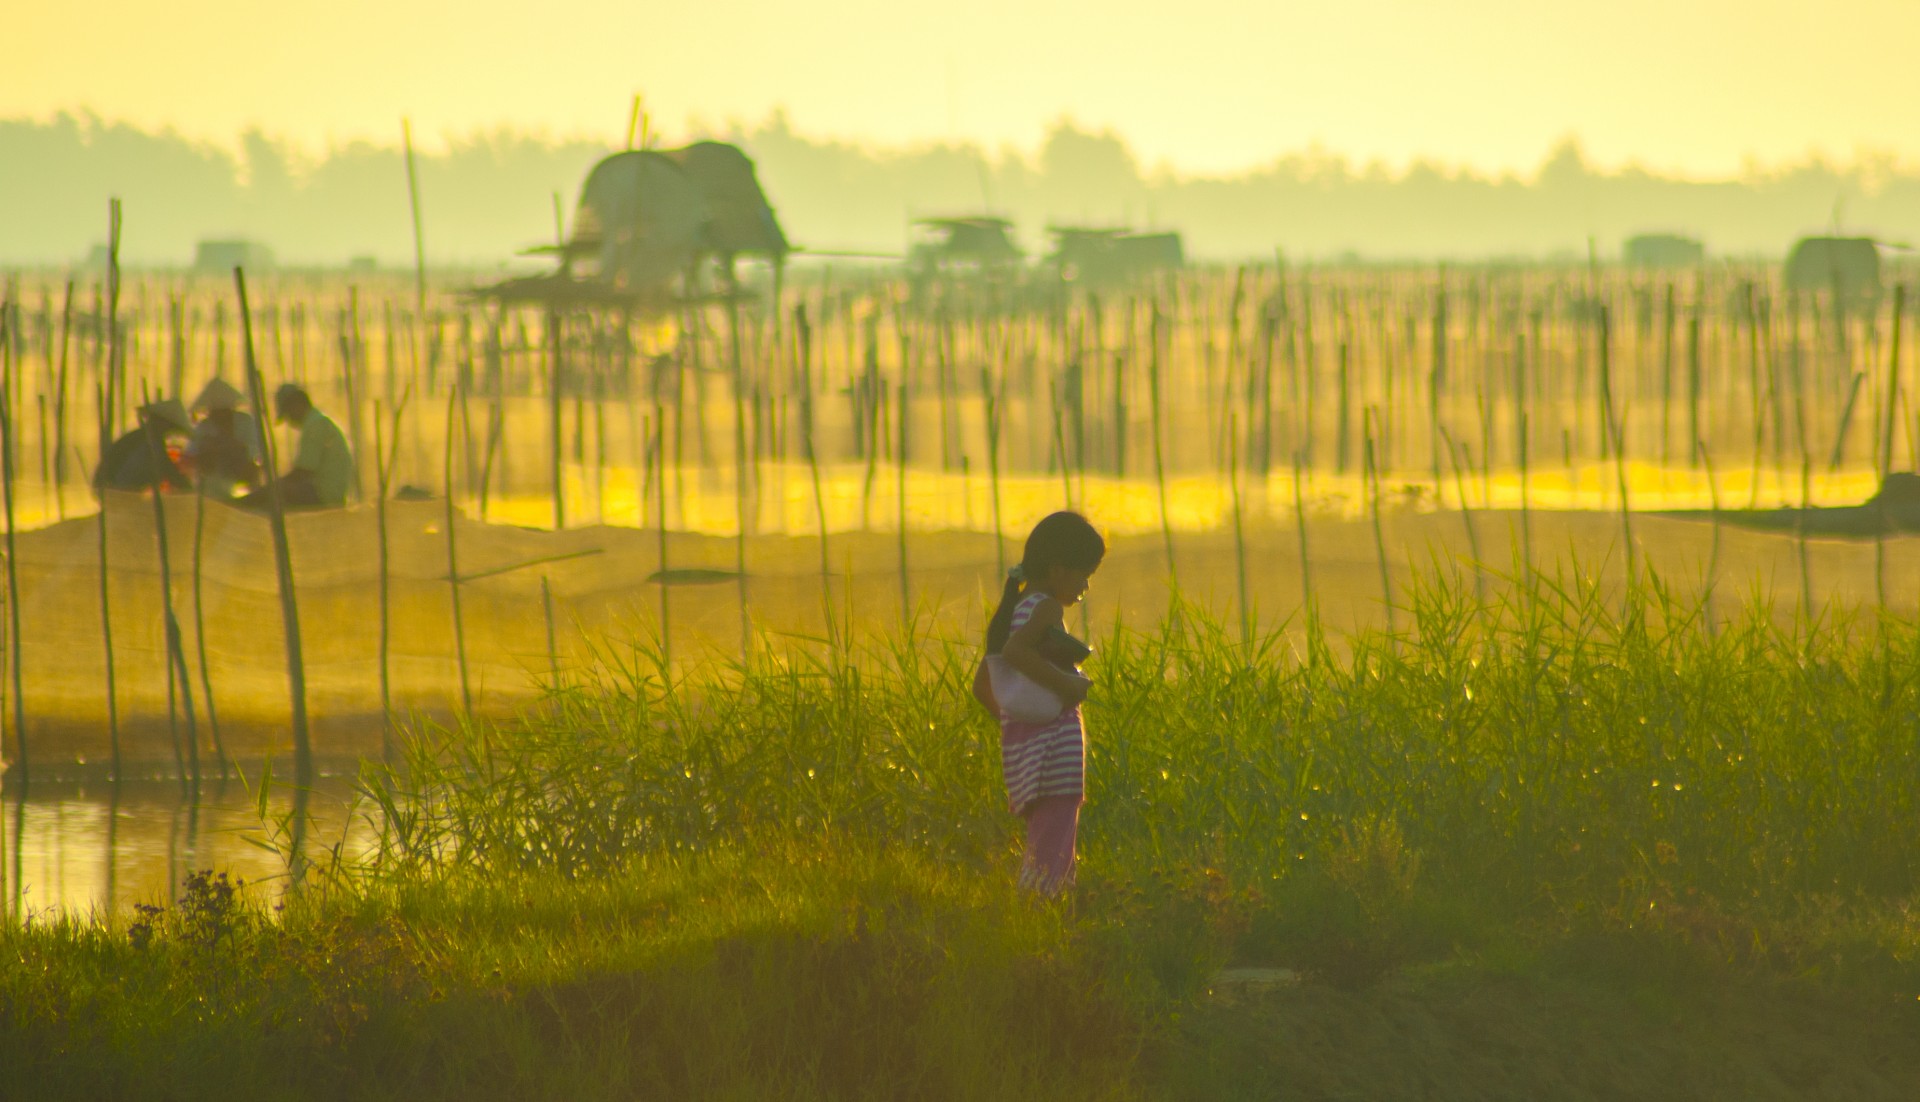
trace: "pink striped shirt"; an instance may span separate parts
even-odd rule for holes
[[[1047,723],[1025,723],[1000,715],[1003,771],[1011,812],[1022,816],[1036,799],[1048,796],[1084,796],[1084,736],[1079,707],[1075,704]],[[1034,608],[1047,596],[1037,590],[1024,595],[1014,610],[1010,628],[1016,632],[1031,619]]]

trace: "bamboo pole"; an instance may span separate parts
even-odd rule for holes
[[[1438,276],[1439,282],[1434,305],[1431,339],[1431,368],[1428,387],[1430,462],[1433,483],[1436,489],[1441,485],[1441,453],[1442,443],[1440,437],[1442,396],[1448,384],[1448,333],[1449,321],[1445,266],[1441,265]]]
[[[1050,468],[1056,464],[1061,478],[1065,508],[1074,508],[1072,473],[1066,453],[1065,436],[1061,389],[1057,384],[1049,386],[1049,405],[1051,432]]]
[[[1463,463],[1462,452],[1466,446],[1452,439],[1451,435],[1442,427],[1442,440],[1449,457],[1453,471],[1461,516],[1473,563],[1474,583],[1476,600],[1484,605],[1486,599],[1485,584],[1485,562],[1467,493],[1464,468],[1471,465],[1470,453]]]
[[[1702,439],[1701,410],[1704,382],[1704,369],[1702,353],[1702,334],[1700,308],[1697,294],[1688,325],[1688,440],[1697,442]],[[1696,448],[1689,448],[1690,457],[1697,470],[1701,455]]]
[[[379,678],[382,721],[382,761],[392,763],[392,708],[390,675],[391,627],[391,582],[389,528],[387,510],[391,481],[396,463],[404,409],[412,391],[410,387],[401,394],[391,414],[392,440],[383,440],[381,400],[374,399],[374,425],[376,476],[376,524],[378,543],[378,595],[379,617],[378,644]]]
[[[1903,283],[1894,288],[1892,332],[1890,341],[1885,392],[1885,408],[1879,471],[1881,492],[1875,496],[1875,568],[1876,602],[1883,611],[1886,607],[1885,554],[1886,514],[1884,488],[1892,470],[1895,420],[1897,416],[1897,397],[1900,392],[1900,365],[1901,327],[1904,310],[1905,287]]]
[[[1317,652],[1318,622],[1317,601],[1312,582],[1307,514],[1303,489],[1300,453],[1296,450],[1292,457],[1292,475],[1293,501],[1299,549],[1299,571],[1302,594],[1301,602],[1308,635],[1308,663],[1313,665]]]
[[[1363,471],[1368,487],[1369,504],[1389,637],[1397,634],[1389,564],[1386,553],[1381,515],[1380,473],[1376,458],[1373,411],[1368,409],[1363,426]]]
[[[109,495],[102,487],[96,522],[99,590],[104,662],[104,683],[112,774],[117,784],[121,772],[115,659],[112,632],[110,593],[109,522]],[[102,462],[110,444],[111,430],[105,413],[109,399],[105,381],[96,383],[96,405],[101,417],[98,429]],[[23,753],[21,768],[23,782],[27,774],[26,759]]]
[[[728,298],[728,313],[730,373],[733,387],[736,503],[737,530],[735,542],[736,562],[736,580],[740,621],[742,662],[748,661],[752,653],[751,621],[749,603],[749,585],[746,567],[746,543],[750,526],[749,507],[749,456],[747,434],[747,401],[744,364],[739,336],[739,308],[737,300]],[[781,304],[776,300],[774,312],[778,318]]]
[[[883,391],[879,362],[879,310],[876,306],[867,317],[865,331],[864,372],[860,387],[862,402],[862,419],[855,429],[864,436],[865,470],[862,489],[862,530],[870,530],[873,492],[877,477],[880,454],[884,450],[883,437],[887,404]],[[1001,571],[1004,575],[1004,554],[1000,551]]]
[[[1242,643],[1249,662],[1253,655],[1254,613],[1248,582],[1247,559],[1239,466],[1238,420],[1234,411],[1229,410],[1225,427],[1227,450],[1227,473],[1231,499],[1231,511],[1235,549],[1236,575]]]
[[[1614,415],[1612,392],[1610,311],[1603,303],[1598,313],[1600,408],[1603,429],[1610,442],[1615,469],[1624,547],[1624,558],[1629,593],[1635,589],[1637,579],[1623,433],[1620,419]]]
[[[445,517],[448,577],[454,641],[461,692],[461,707],[464,715],[472,716],[472,702],[460,591],[461,580],[458,567],[456,526],[457,516],[454,501],[455,489],[453,459],[456,418],[461,390],[457,382],[449,391],[445,425],[444,453]]]
[[[997,390],[984,361],[980,371],[980,383],[983,400],[990,488],[990,503],[996,559],[996,578],[1004,578],[1006,574],[1004,526],[1002,511],[1001,470],[1000,465],[1002,404],[1004,381]]]
[[[820,559],[823,614],[830,644],[837,645],[831,590],[831,577],[828,524],[824,504],[824,493],[815,436],[816,428],[812,401],[813,383],[813,329],[803,302],[797,305],[794,312],[795,351],[800,373],[800,395],[803,447],[810,474],[814,501]]]
[[[596,380],[594,401],[595,475],[596,520],[603,526],[606,522],[606,483],[607,461],[606,412],[607,400],[604,374]],[[463,393],[461,408],[464,436],[469,454],[468,476],[470,483],[472,478],[471,445],[472,434],[467,409],[467,403]]]
[[[899,326],[900,354],[900,378],[897,397],[895,458],[896,472],[897,559],[902,621],[903,625],[910,625],[912,618],[909,576],[907,499],[909,395],[909,339],[904,326]]]
[[[1866,377],[1865,372],[1854,372],[1845,397],[1836,430],[1828,468],[1830,474],[1837,474],[1843,463],[1851,424]]]
[[[273,437],[262,422],[261,431],[270,520],[288,670],[292,733],[295,757],[295,786],[300,791],[310,790],[313,779],[313,763],[309,738],[304,664],[295,583]],[[262,419],[271,407],[266,403],[264,382],[256,361],[246,281],[243,269],[236,266],[233,272],[240,314],[244,363],[253,407]],[[305,868],[301,845],[304,838],[304,816],[296,816],[292,875],[297,883]]]
[[[557,693],[559,686],[559,673],[554,608],[549,576],[544,573],[541,578],[541,587],[546,639],[546,645],[551,689]]]
[[[1695,448],[1706,476],[1710,495],[1712,523],[1712,540],[1704,583],[1703,614],[1709,636],[1716,634],[1717,626],[1713,612],[1722,542],[1722,506],[1711,453],[1704,441],[1696,440]]]
[[[6,582],[8,616],[7,655],[11,687],[11,716],[23,790],[28,778],[30,760],[23,692],[22,658],[23,644],[20,619],[20,590],[18,581],[14,499],[14,411],[11,404],[12,380],[18,367],[13,352],[14,341],[9,322],[9,307],[0,304],[0,356],[4,357],[4,381],[0,384],[0,432],[0,487],[4,487]]]
[[[1530,464],[1528,426],[1529,418],[1528,411],[1523,408],[1518,413],[1519,430],[1517,435],[1520,488],[1520,518],[1523,559],[1530,589],[1534,561],[1532,543],[1530,492]]]
[[[121,205],[117,198],[110,201],[109,266],[107,288],[108,352],[106,364],[96,385],[96,409],[98,414],[99,453],[102,464],[111,443],[114,423],[112,409],[114,366],[119,354],[117,311],[120,283],[118,255],[121,232]],[[109,566],[108,494],[101,490],[97,527],[99,562],[100,603],[103,635],[105,686],[112,772],[117,784],[121,774],[121,768],[115,667],[109,594]]]
[[[666,410],[662,392],[662,374],[656,372],[653,378],[654,420],[653,440],[654,466],[657,473],[656,521],[657,573],[659,588],[659,615],[663,678],[671,669],[671,587],[668,582],[669,552],[667,535],[668,513],[667,505],[668,483],[666,468]],[[677,357],[676,353],[676,391],[678,390]],[[676,410],[677,418],[684,411]]]
[[[20,843],[24,836],[25,807],[27,787],[23,776],[20,791],[14,803],[12,862],[12,886],[11,909],[13,916],[18,920],[22,909],[23,879],[23,847]],[[118,788],[117,783],[110,788],[117,803]],[[5,802],[0,799],[0,806]]]
[[[564,485],[562,457],[563,447],[563,398],[565,366],[561,314],[557,308],[549,307],[546,313],[546,334],[549,347],[549,453],[551,490],[553,498],[553,523],[556,532],[565,529]]]
[[[404,153],[406,166],[415,260],[416,317],[419,330],[417,339],[424,339],[426,291],[424,269],[424,240],[417,172],[411,137],[410,122],[403,117],[402,124]]]
[[[69,357],[74,280],[68,279],[65,285],[60,327],[59,364],[55,380],[54,425],[55,438],[53,464],[53,476],[57,519],[65,521],[66,431]]]
[[[1664,309],[1662,323],[1661,458],[1661,466],[1665,468],[1671,466],[1671,418],[1674,395],[1676,307],[1674,286],[1669,280],[1664,287]]]
[[[197,657],[200,672],[202,695],[205,702],[210,734],[214,747],[222,782],[228,780],[230,762],[225,750],[217,713],[206,643],[203,591],[203,552],[207,494],[200,488],[196,493],[195,525],[191,564],[192,582],[192,597]]]
[[[1163,419],[1161,345],[1162,317],[1156,302],[1152,307],[1149,347],[1149,380],[1152,414],[1153,452],[1160,521],[1170,586],[1176,594],[1179,589],[1178,574],[1168,505],[1163,434]]]
[[[1900,392],[1900,356],[1902,319],[1904,311],[1905,285],[1894,287],[1892,328],[1886,377],[1884,421],[1879,455],[1879,480],[1883,484],[1892,471],[1897,398]]]
[[[160,589],[166,652],[166,674],[168,686],[168,721],[176,764],[184,792],[190,775],[193,791],[199,790],[201,779],[198,754],[197,725],[194,718],[191,683],[178,623],[173,606],[168,526],[165,507],[166,486],[161,474],[165,457],[160,440],[147,430],[146,435],[153,478],[150,488],[153,508]],[[186,767],[182,768],[182,740],[176,713],[183,713],[186,720]],[[142,405],[152,404],[153,397],[143,379],[142,386]]]
[[[1751,491],[1748,508],[1757,508],[1764,450],[1765,408],[1761,383],[1760,324],[1752,283],[1745,284],[1744,307],[1749,343],[1748,383],[1752,425],[1753,449],[1751,472]]]
[[[361,343],[357,287],[349,289],[349,303],[339,336],[342,381],[347,407],[346,413],[352,453],[357,456],[363,454],[365,439],[360,413],[363,385],[359,370]],[[355,463],[352,492],[356,502],[364,501],[364,465]]]

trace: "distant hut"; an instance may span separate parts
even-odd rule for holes
[[[241,267],[252,273],[273,269],[275,261],[273,251],[263,244],[252,240],[236,238],[197,241],[193,268],[199,272],[230,275],[234,268]]]
[[[1122,228],[1067,227],[1049,227],[1055,238],[1055,248],[1047,259],[1056,269],[1062,281],[1094,286],[1122,283],[1152,272],[1179,268],[1184,265],[1184,247],[1179,233],[1138,233]]]
[[[759,254],[781,264],[791,248],[757,180],[752,162],[736,146],[704,141],[681,149],[628,151],[605,158],[593,167],[581,189],[571,235],[563,244],[530,250],[559,256],[560,270],[548,275],[507,281],[484,290],[484,294],[510,301],[622,305],[668,300],[696,285],[701,261],[714,259],[730,292],[734,286],[732,262],[741,254]]]
[[[1023,255],[1011,237],[1012,223],[1006,219],[989,216],[969,216],[920,219],[915,224],[921,236],[909,248],[909,267],[923,273],[958,266],[992,269],[1018,264]]]
[[[1698,266],[1705,261],[1705,248],[1699,240],[1681,235],[1664,233],[1650,233],[1630,237],[1624,242],[1623,259],[1626,266],[1645,268],[1681,268]]]
[[[1876,243],[1873,238],[1807,237],[1796,242],[1788,256],[1785,267],[1785,279],[1788,289],[1797,292],[1834,294],[1844,301],[1860,304],[1876,301],[1881,291],[1880,258]]]

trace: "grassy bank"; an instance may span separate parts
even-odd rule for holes
[[[0,1095],[39,1098],[1031,1098],[1910,1098],[1920,1086],[1920,977],[1871,921],[1827,926],[1818,968],[1754,967],[1673,931],[1484,929],[1476,947],[1452,946],[1364,983],[1317,976],[1264,993],[1210,985],[1212,951],[1156,908],[1035,909],[991,878],[912,857],[845,852],[829,857],[728,850],[697,862],[649,860],[611,877],[584,880],[541,874],[306,895],[276,916],[222,909],[216,884],[129,931],[75,923],[10,934],[1,974]]]
[[[1920,1089],[1920,826],[1913,783],[1920,760],[1920,639],[1911,623],[1863,615],[1781,626],[1766,609],[1717,632],[1649,579],[1627,594],[1594,587],[1568,571],[1522,578],[1489,608],[1457,576],[1431,576],[1407,595],[1406,630],[1290,652],[1188,610],[1151,631],[1098,640],[1082,880],[1071,908],[1037,906],[1012,894],[1013,823],[1001,808],[993,727],[966,696],[969,642],[892,636],[851,643],[777,640],[752,661],[667,679],[646,647],[608,651],[597,676],[563,685],[519,723],[416,733],[403,764],[364,778],[381,844],[353,862],[323,857],[282,913],[259,914],[205,880],[180,903],[135,922],[45,924],[7,931],[0,966],[0,1084],[36,1097],[195,1096],[244,1090],[266,1097],[1913,1097]],[[1215,981],[1224,965],[1285,966],[1300,982],[1256,991]]]

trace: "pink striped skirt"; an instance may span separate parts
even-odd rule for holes
[[[1047,724],[1026,724],[1002,719],[1002,762],[1010,809],[1014,815],[1024,816],[1035,801],[1043,797],[1063,796],[1082,797],[1084,793],[1084,737],[1078,708],[1072,708]]]

